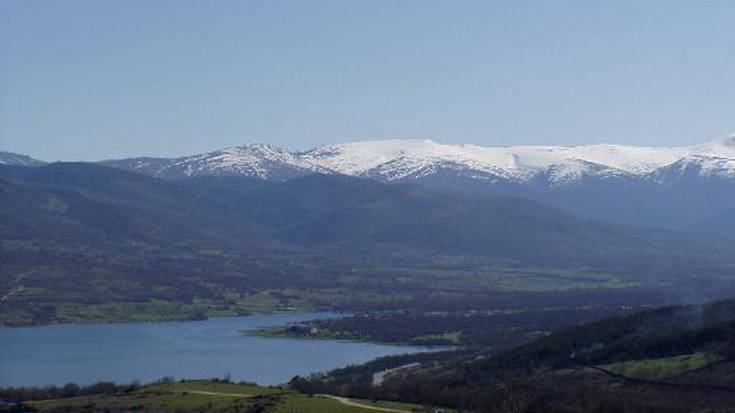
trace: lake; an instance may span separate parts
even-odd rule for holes
[[[70,324],[0,329],[0,387],[74,383],[87,384],[100,380],[127,382],[135,380],[146,382],[169,376],[177,378],[203,378],[222,377],[229,373],[233,380],[255,381],[261,384],[277,384],[285,382],[296,375],[306,375],[352,364],[362,363],[381,356],[423,351],[427,348],[325,340],[302,340],[266,338],[243,335],[243,331],[330,316],[322,313],[305,314],[281,314],[218,318],[196,321],[108,324]]]

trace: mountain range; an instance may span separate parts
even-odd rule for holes
[[[244,176],[269,180],[283,180],[296,176],[314,173],[329,173],[372,178],[386,182],[417,180],[450,171],[469,178],[497,183],[502,181],[524,183],[541,180],[553,185],[563,185],[593,177],[612,179],[619,177],[636,178],[660,182],[686,176],[735,178],[735,135],[704,144],[684,147],[644,147],[604,144],[573,146],[517,146],[489,147],[467,144],[441,144],[430,140],[408,139],[391,139],[355,142],[320,146],[307,151],[293,152],[267,144],[256,144],[231,147],[202,154],[175,158],[140,157],[100,161],[105,164],[157,177],[175,179],[199,176]],[[0,151],[0,164],[36,166],[44,163],[24,155]]]
[[[615,146],[486,148],[437,144],[429,141],[379,141],[327,146],[296,154],[266,145],[250,145],[180,159],[144,158],[97,162],[41,162],[22,155],[0,153],[0,325],[27,325],[43,323],[198,318],[254,312],[322,309],[355,312],[367,309],[400,316],[427,314],[460,317],[520,315],[537,306],[533,329],[518,331],[531,343],[505,350],[495,342],[489,347],[379,359],[363,367],[353,366],[308,380],[296,378],[290,383],[309,393],[341,393],[360,398],[396,398],[426,404],[505,412],[506,391],[517,399],[544,400],[546,412],[580,399],[579,412],[621,397],[648,408],[651,401],[667,412],[680,401],[659,404],[674,389],[689,389],[687,406],[732,406],[733,300],[708,306],[668,308],[546,333],[567,310],[576,313],[629,309],[631,304],[655,305],[682,301],[697,302],[730,295],[733,290],[735,201],[735,138],[687,148],[638,148]],[[615,371],[644,362],[680,363],[687,368],[661,382],[624,377]],[[431,330],[418,338],[462,337],[466,332],[453,324],[449,330]],[[386,377],[378,387],[372,382],[375,372],[410,366]],[[689,359],[707,361],[706,368],[688,369]],[[401,326],[385,322],[388,332]]]
[[[659,181],[685,176],[735,178],[735,135],[712,143],[687,147],[657,148],[601,144],[580,146],[525,146],[491,147],[463,144],[454,145],[437,143],[430,140],[396,139],[357,142],[322,146],[303,152],[290,152],[268,144],[258,144],[228,148],[204,154],[178,158],[134,158],[104,161],[105,164],[164,178],[179,178],[195,176],[220,176],[233,175],[278,180],[313,173],[333,173],[372,178],[386,182],[418,181],[433,176],[450,173],[468,178],[496,183],[502,182],[527,183],[543,180],[550,185],[565,185],[591,178],[613,179],[623,177]]]
[[[713,225],[719,217],[735,216],[735,135],[708,143],[685,147],[643,147],[603,144],[578,146],[526,146],[486,147],[464,144],[453,145],[437,143],[429,140],[399,139],[367,141],[321,146],[307,151],[291,152],[268,144],[257,144],[227,148],[203,154],[176,158],[143,157],[101,161],[102,164],[165,179],[240,177],[269,182],[278,182],[313,174],[336,174],[365,178],[391,184],[408,183],[419,185],[431,190],[474,197],[501,196],[522,197],[584,217],[631,225],[668,229],[682,229],[727,234],[735,232],[735,224],[728,221]],[[0,153],[0,164],[38,166],[44,163],[22,155]]]
[[[390,180],[350,168],[349,155],[337,155],[323,148],[310,154],[313,159],[328,159],[347,173],[336,172],[325,160],[319,170],[291,167],[276,159],[307,159],[307,155],[251,146],[238,151],[204,155],[173,168],[170,160],[41,163],[22,156],[3,154],[0,176],[0,286],[7,296],[0,304],[0,325],[86,319],[85,309],[114,302],[126,307],[113,319],[139,316],[130,302],[145,302],[145,313],[164,301],[177,308],[179,316],[249,311],[249,296],[268,290],[270,308],[309,304],[315,308],[334,308],[334,301],[324,300],[346,292],[368,295],[347,300],[357,307],[395,305],[396,293],[414,305],[444,303],[451,307],[499,299],[497,291],[508,289],[512,301],[537,289],[609,287],[632,300],[661,296],[696,300],[731,291],[733,261],[731,237],[735,207],[734,181],[726,176],[695,173],[679,160],[641,175],[628,174],[577,181],[569,185],[544,185],[540,175],[554,173],[549,167],[532,180],[513,182],[479,178],[476,170],[458,169],[402,179]],[[598,216],[628,205],[631,217],[655,217],[677,223],[677,214],[690,219],[677,230],[642,226]],[[223,164],[238,165],[239,172],[202,172]],[[125,162],[138,164],[134,171],[119,167]],[[474,302],[462,295],[471,290]],[[228,299],[226,309],[219,300]]]
[[[400,184],[392,185],[351,176],[316,174],[264,185],[255,180],[227,177],[170,181],[92,163],[55,163],[40,167],[0,166],[0,217],[4,223],[0,239],[82,246],[86,248],[128,249],[133,245],[150,245],[160,249],[188,245],[311,251],[338,251],[342,254],[409,252],[479,256],[499,262],[516,262],[555,265],[586,265],[605,266],[636,265],[639,259],[649,263],[659,257],[686,256],[688,260],[710,255],[703,244],[694,243],[692,254],[687,251],[687,240],[675,234],[585,219],[521,198],[502,197],[472,198],[434,192],[416,185]]]

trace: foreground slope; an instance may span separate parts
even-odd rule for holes
[[[328,376],[294,380],[294,384],[303,391],[330,392],[357,397],[391,398],[484,411],[506,411],[508,404],[516,404],[520,412],[555,411],[567,412],[596,411],[672,412],[699,411],[716,408],[732,407],[735,399],[735,301],[729,300],[702,306],[669,307],[628,316],[613,318],[559,331],[525,345],[504,351],[474,351],[388,358],[360,367],[350,367],[332,372]],[[394,368],[377,386],[373,379],[373,372]]]
[[[84,413],[106,412],[110,413],[134,411],[155,413],[202,412],[238,412],[289,413],[293,412],[312,413],[334,412],[340,413],[408,412],[419,406],[395,403],[377,403],[373,401],[361,401],[323,396],[311,397],[294,391],[285,387],[265,387],[247,383],[234,383],[217,379],[213,380],[186,380],[179,382],[167,381],[145,385],[115,385],[111,383],[100,383],[82,388],[72,384],[62,388],[28,389],[0,389],[0,397],[6,395],[19,402],[18,406],[43,413],[73,412]]]

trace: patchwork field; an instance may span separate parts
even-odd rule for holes
[[[81,413],[104,412],[182,413],[197,412],[222,412],[309,413],[356,413],[427,411],[419,406],[400,403],[344,399],[318,395],[307,395],[282,387],[265,387],[243,383],[238,384],[215,381],[194,380],[188,381],[153,384],[131,391],[89,396],[60,398],[27,402],[23,405],[41,413],[77,412]]]

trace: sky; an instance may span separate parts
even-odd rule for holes
[[[24,153],[45,160],[93,160],[134,156],[175,156],[205,152],[228,146],[265,142],[296,151],[327,143],[394,137],[429,138],[438,142],[489,145],[572,145],[602,142],[654,146],[699,144],[735,131],[735,1],[622,0],[604,1],[321,0],[317,1],[93,0],[4,0],[0,2],[0,150]]]

